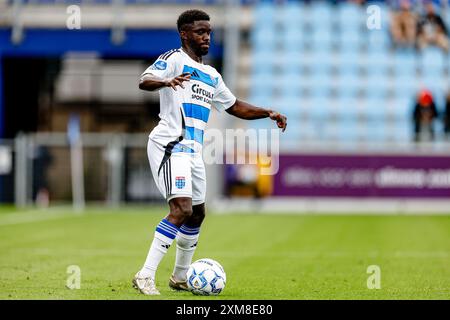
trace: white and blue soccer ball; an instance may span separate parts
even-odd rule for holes
[[[224,270],[222,266],[216,261],[208,258],[203,258],[205,259],[200,259],[192,263],[189,268],[187,274],[187,283],[188,287],[193,294],[200,295],[217,295],[221,293],[225,287],[226,281],[226,275]]]

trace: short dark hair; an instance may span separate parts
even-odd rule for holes
[[[184,28],[186,25],[194,23],[196,21],[200,21],[204,20],[206,21],[210,21],[210,18],[208,14],[203,11],[195,9],[191,10],[188,10],[184,12],[178,17],[177,24],[178,31],[181,32]]]

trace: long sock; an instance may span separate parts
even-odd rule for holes
[[[145,263],[143,267],[140,271],[140,276],[145,277],[149,277],[155,279],[156,271],[159,264],[167,252],[178,232],[179,228],[165,219],[163,219],[157,226],[155,231],[154,238],[148,253]]]
[[[186,275],[192,260],[198,241],[200,228],[198,226],[197,228],[187,227],[186,225],[182,225],[180,228],[176,238],[177,243],[176,258],[175,265],[173,273],[176,280],[179,281],[186,281]]]

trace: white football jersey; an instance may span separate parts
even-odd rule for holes
[[[186,72],[191,74],[190,81],[183,82],[184,89],[179,86],[176,87],[176,91],[170,87],[165,87],[159,90],[160,100],[160,121],[150,134],[150,139],[165,146],[183,136],[181,142],[175,146],[175,149],[180,148],[184,150],[175,150],[181,152],[202,152],[203,138],[212,105],[220,112],[232,106],[237,99],[226,86],[221,76],[214,67],[193,61],[181,48],[169,51],[161,55],[151,66],[146,69],[142,75],[151,74],[164,79],[172,78]]]

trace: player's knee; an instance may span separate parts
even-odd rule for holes
[[[185,218],[183,219],[187,219],[190,218],[193,214],[193,212],[192,207],[184,207],[180,208],[182,215]]]
[[[172,219],[173,220],[174,220],[176,225],[180,225],[183,223],[192,216],[193,212],[192,206],[192,202],[188,199],[181,198],[177,198],[172,200],[171,200],[170,204],[171,210],[170,215]]]

